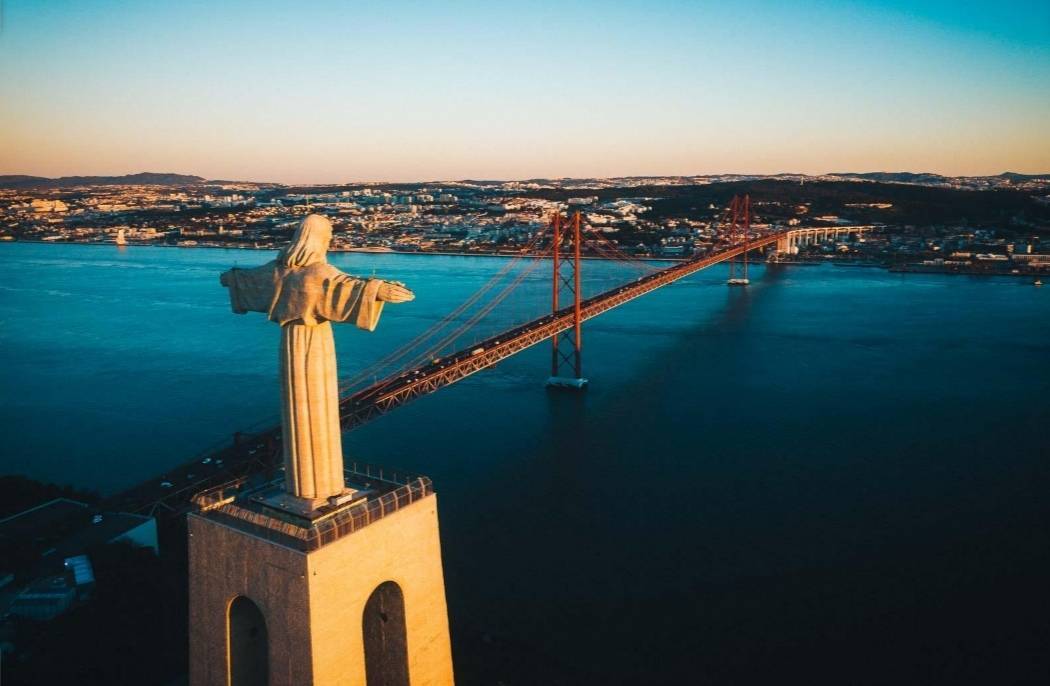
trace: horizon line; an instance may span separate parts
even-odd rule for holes
[[[335,181],[303,182],[287,182],[264,180],[221,178],[210,178],[191,173],[168,171],[159,172],[151,171],[130,172],[123,174],[78,174],[55,176],[43,176],[34,174],[14,173],[0,174],[0,179],[15,177],[28,180],[35,179],[50,181],[79,178],[121,178],[147,175],[195,177],[205,182],[222,183],[249,183],[263,185],[298,186],[423,184],[480,182],[485,183],[520,183],[542,181],[569,181],[670,178],[704,178],[732,176],[764,178],[783,177],[796,177],[817,178],[827,176],[840,176],[882,174],[906,174],[920,176],[935,176],[943,178],[990,178],[1014,175],[1037,178],[1044,177],[1050,178],[1050,171],[1040,173],[1005,171],[987,174],[944,174],[940,172],[900,170],[891,171],[881,170],[865,171],[841,171],[814,173],[784,171],[771,173],[729,172],[682,174],[642,174],[599,176],[564,176],[504,178],[465,177],[461,178],[397,180],[383,179],[366,179]]]

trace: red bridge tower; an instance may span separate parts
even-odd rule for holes
[[[552,313],[557,315],[563,301],[572,300],[573,326],[553,336],[551,375],[547,382],[548,386],[581,390],[588,382],[582,375],[581,346],[582,342],[581,293],[581,216],[579,211],[575,212],[570,221],[564,223],[560,210],[553,218],[553,241],[552,252],[553,270]],[[565,255],[567,234],[571,236],[571,255]]]

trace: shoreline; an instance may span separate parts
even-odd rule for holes
[[[120,246],[114,243],[87,241],[48,241],[28,239],[18,239],[7,241],[0,241],[0,245],[7,244],[23,243],[47,245],[75,245],[120,248],[137,247],[156,248],[212,249],[267,251],[275,251],[280,249],[275,247],[265,247],[230,245],[176,245],[157,243],[128,243]],[[345,254],[350,253],[384,255],[388,254],[433,256],[485,257],[504,258],[533,257],[547,257],[539,253],[525,253],[497,252],[492,253],[439,251],[410,251],[387,249],[379,250],[354,248],[352,249],[329,249],[328,254]],[[637,261],[683,262],[688,260],[685,258],[655,257],[639,257]],[[583,255],[581,260],[622,261],[604,257]]]
[[[1021,278],[1050,276],[1050,268],[1018,273],[1003,271],[975,270],[955,270],[939,269],[931,265],[890,265],[866,262],[861,264],[844,260],[826,259],[827,260],[784,261],[768,262],[764,260],[752,262],[770,265],[808,267],[829,264],[843,267],[866,268],[876,268],[890,273],[907,274],[936,274],[960,276],[995,276]],[[18,239],[7,241],[0,241],[0,245],[19,243],[50,245],[75,245],[118,248],[136,247],[149,248],[215,249],[232,250],[275,251],[280,248],[232,245],[175,245],[156,243],[131,243],[124,245],[90,241],[48,241],[28,239]],[[537,257],[548,260],[548,255],[533,253],[487,253],[444,251],[410,251],[387,249],[379,250],[354,248],[329,250],[330,254],[345,254],[349,253],[383,255],[479,257],[512,259],[522,257]],[[688,261],[688,258],[654,257],[638,257],[637,262],[661,262],[676,263]],[[598,256],[581,256],[582,260],[625,262],[614,258]]]

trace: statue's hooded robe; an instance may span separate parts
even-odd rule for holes
[[[377,326],[383,304],[376,296],[383,280],[359,279],[345,274],[326,262],[326,254],[333,230],[328,219],[319,215],[308,215],[300,224],[290,245],[280,252],[276,260],[252,269],[233,269],[223,274],[222,281],[228,288],[233,312],[241,314],[249,311],[264,312],[281,327],[280,368],[282,395],[283,449],[288,493],[316,501],[344,491],[343,464],[339,418],[338,380],[333,337],[330,322],[351,322],[370,332]]]

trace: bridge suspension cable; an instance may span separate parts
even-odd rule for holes
[[[424,331],[379,360],[340,383],[340,393],[346,392],[376,374],[390,367],[412,353],[429,340],[436,336],[494,288],[524,258],[533,255],[536,246],[547,233],[545,228],[534,234],[520,253],[512,258],[492,277],[462,303]]]
[[[473,315],[454,330],[447,334],[435,344],[412,360],[406,367],[411,368],[437,355],[462,335],[468,332],[502,302],[536,269],[548,252],[548,250],[534,256],[532,260],[500,291],[494,296]]]
[[[615,243],[603,236],[600,232],[592,230],[584,232],[584,237],[593,239],[584,244],[595,251],[599,256],[630,268],[637,273],[650,273],[659,269],[659,268],[644,260],[626,253]]]

